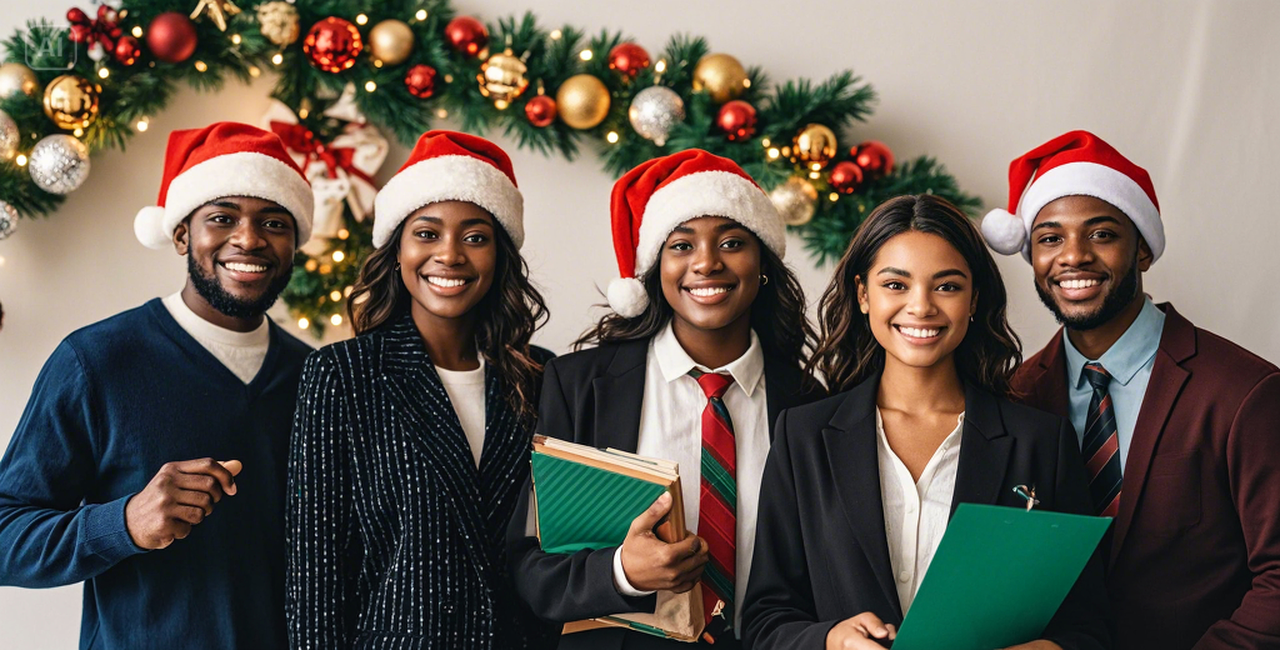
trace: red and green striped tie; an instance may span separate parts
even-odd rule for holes
[[[704,570],[702,582],[705,612],[708,622],[718,613],[732,623],[736,566],[736,449],[732,423],[722,397],[734,380],[727,374],[703,373],[695,369],[688,373],[696,379],[709,401],[702,415],[701,483],[697,532],[708,544],[710,559]]]

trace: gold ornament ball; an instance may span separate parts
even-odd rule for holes
[[[692,86],[695,91],[706,91],[716,104],[721,104],[739,97],[749,85],[747,72],[743,65],[733,56],[726,54],[710,54],[701,58],[694,69]]]
[[[295,7],[290,3],[277,0],[260,5],[257,10],[261,33],[272,43],[278,46],[284,47],[296,42],[300,35],[299,16]]]
[[[826,166],[837,153],[837,141],[834,132],[829,128],[820,124],[809,124],[803,128],[793,141],[795,157],[813,172]]]
[[[373,55],[377,59],[388,65],[396,65],[407,60],[414,48],[415,38],[413,31],[405,22],[393,19],[388,19],[378,23],[368,34]]]
[[[482,96],[492,98],[497,109],[504,110],[527,89],[529,83],[526,77],[527,68],[526,64],[507,50],[506,52],[491,56],[481,67],[481,71],[477,78]]]
[[[99,110],[99,97],[100,89],[86,79],[75,75],[62,75],[50,82],[44,93],[43,103],[44,113],[61,129],[70,130],[89,127],[97,117]]]
[[[598,125],[607,117],[610,107],[610,94],[604,82],[589,74],[580,74],[569,78],[558,89],[556,103],[560,119],[571,128],[582,130],[590,129]]]
[[[776,187],[769,195],[771,201],[777,209],[785,224],[789,226],[800,226],[809,222],[813,217],[816,210],[817,190],[808,182],[802,178],[792,177],[786,182]]]
[[[0,99],[5,99],[19,92],[28,96],[35,95],[39,84],[36,75],[30,68],[18,63],[7,63],[0,66]]]

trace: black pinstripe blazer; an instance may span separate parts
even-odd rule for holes
[[[539,648],[546,629],[514,595],[503,552],[504,531],[528,474],[532,422],[520,420],[506,402],[504,382],[494,372],[486,372],[486,437],[478,472],[460,424],[408,313],[373,332],[317,350],[309,357],[303,372],[290,453],[288,522],[287,617],[292,648]],[[541,362],[552,355],[538,350]]]

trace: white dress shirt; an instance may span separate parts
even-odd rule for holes
[[[485,362],[481,355],[479,368],[467,371],[454,371],[435,366],[436,371],[458,418],[472,453],[473,459],[478,469],[484,444],[486,427],[485,400]]]
[[[250,383],[260,370],[268,351],[270,339],[269,325],[265,316],[260,326],[249,332],[239,332],[220,327],[202,318],[187,306],[179,292],[162,299],[162,303],[178,325],[233,373],[245,384]]]
[[[925,466],[918,481],[913,480],[909,470],[888,444],[879,407],[876,411],[876,429],[878,441],[878,459],[886,532],[891,564],[903,615],[908,611],[948,524],[955,486],[964,417],[963,412],[958,418],[957,426],[943,441]]]
[[[757,335],[752,331],[749,348],[742,356],[723,367],[712,369],[696,364],[682,347],[669,324],[649,342],[637,454],[677,461],[679,468],[687,530],[696,533],[699,513],[700,473],[702,446],[701,416],[709,401],[698,382],[687,373],[695,367],[704,372],[725,372],[735,379],[722,398],[733,425],[736,447],[736,563],[734,629],[741,629],[741,613],[752,560],[761,480],[770,445],[763,354]],[[630,597],[653,593],[635,590],[627,581],[622,569],[620,547],[614,558],[614,580],[620,592]]]

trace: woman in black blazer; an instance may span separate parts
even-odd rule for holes
[[[508,157],[495,144],[462,133],[430,132],[422,136],[406,164],[377,195],[373,252],[364,264],[349,303],[356,338],[322,348],[311,355],[303,371],[292,441],[289,479],[287,597],[290,644],[295,648],[467,648],[501,650],[554,646],[554,631],[537,620],[513,593],[504,551],[505,529],[529,473],[528,455],[543,364],[551,355],[528,345],[546,310],[518,250],[523,238],[522,205]]]
[[[1020,357],[1018,342],[1005,321],[1006,296],[999,272],[975,227],[955,207],[941,199],[924,195],[897,197],[874,210],[856,234],[821,302],[822,339],[813,359],[836,396],[782,413],[763,481],[755,560],[745,611],[747,647],[760,650],[881,648],[894,638],[951,514],[959,502],[1021,506],[1026,502],[1011,490],[1016,485],[1034,485],[1042,509],[1090,515],[1089,493],[1073,430],[1067,420],[1009,402],[1009,378]],[[1101,564],[1096,553],[1039,640],[1028,640],[1027,648],[1104,648],[1110,646]]]
[[[663,544],[650,532],[662,508],[640,516],[622,546],[561,555],[544,554],[526,521],[527,503],[516,513],[510,535],[512,570],[519,593],[542,618],[561,624],[610,614],[654,611],[656,590],[689,591],[701,577],[705,596],[709,594],[706,567],[724,558],[744,588],[747,553],[711,540],[700,506],[698,457],[709,400],[690,371],[700,370],[733,378],[720,403],[733,421],[737,480],[736,522],[723,528],[753,533],[756,490],[769,445],[770,425],[782,409],[812,401],[821,395],[821,386],[802,370],[806,346],[812,339],[798,282],[781,261],[785,240],[782,222],[765,194],[731,161],[700,151],[686,151],[645,163],[620,179],[613,190],[614,245],[625,280],[616,280],[607,292],[612,312],[578,342],[599,344],[554,360],[547,365],[538,428],[543,434],[597,447],[610,447],[679,461],[690,537],[675,544]],[[680,648],[686,644],[616,628],[573,633],[562,637],[561,649]],[[731,604],[708,626],[718,649],[738,647]]]

